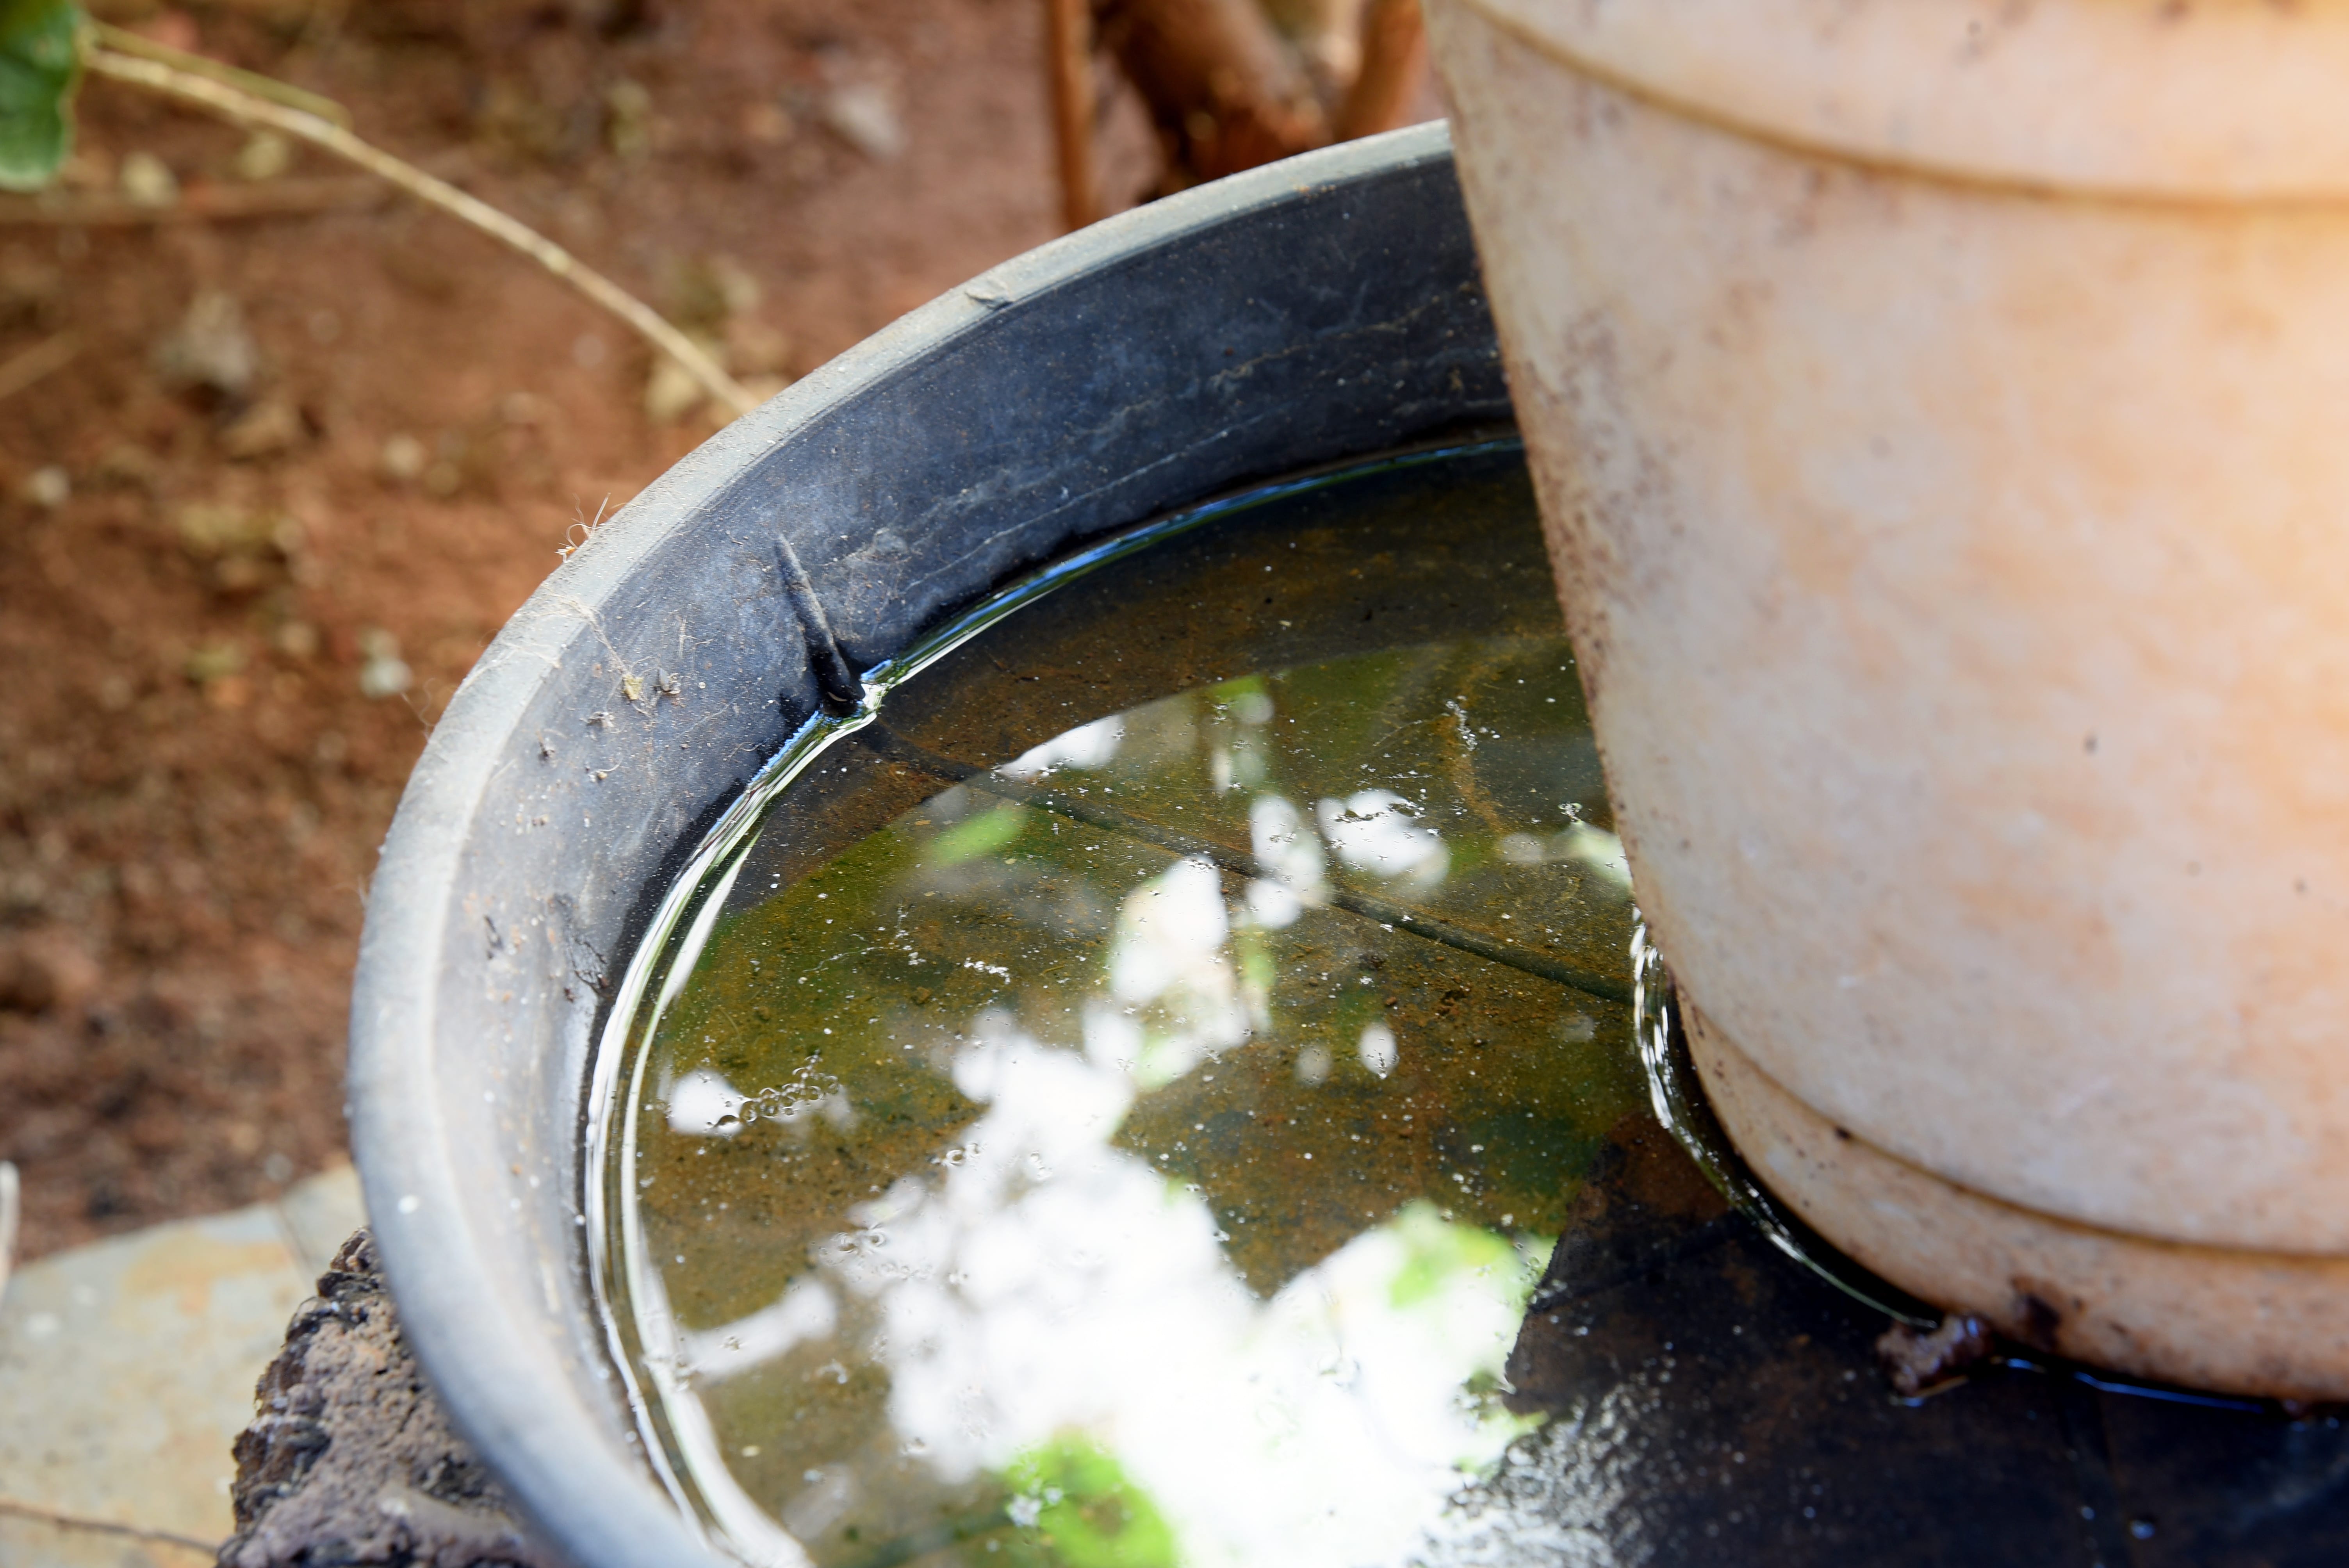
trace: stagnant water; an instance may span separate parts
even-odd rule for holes
[[[951,1556],[1118,1563],[1401,1562],[1529,1420],[1504,1407],[1504,1363],[1583,1165],[1647,1091],[1629,1047],[1630,887],[1523,472],[1508,448],[1392,464],[1227,509],[1028,601],[885,695],[875,723],[841,736],[777,796],[636,1029],[608,1155],[616,1309],[672,1473],[714,1523],[756,1552],[766,1515],[824,1564]]]
[[[1712,1185],[1657,1119],[1687,1111],[1658,1013],[1634,1047],[1635,914],[1519,454],[1502,443],[1389,460],[1267,490],[1138,531],[1009,592],[871,677],[864,712],[812,722],[710,835],[626,976],[597,1068],[591,1229],[609,1327],[656,1467],[717,1542],[754,1563],[1375,1568],[1403,1563],[1908,1561],[1925,1528],[1961,1561],[2031,1561],[2119,1495],[2086,1460],[2058,1379],[2004,1384],[1912,1416],[1887,1401],[1868,1347],[1887,1319],[1780,1256],[1790,1240],[1732,1158],[1706,1154]],[[2206,1425],[2185,1439],[2214,1518],[2251,1518],[2260,1433]],[[2251,1481],[2210,1480],[2242,1454]]]

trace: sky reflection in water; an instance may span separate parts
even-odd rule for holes
[[[1559,636],[1388,649],[1174,696],[1079,727],[924,802],[821,869],[721,923],[657,1034],[637,1120],[637,1325],[664,1386],[668,1447],[721,1525],[754,1555],[823,1563],[1371,1565],[1436,1554],[1457,1496],[1535,1422],[1506,1408],[1505,1362],[1583,1161],[1641,1095],[1624,1050],[1622,1007],[1521,967],[1621,968],[1630,893]],[[1340,905],[1348,891],[1379,896],[1474,935],[1483,954],[1430,941]],[[1110,809],[1220,849],[1185,854],[1101,824]]]

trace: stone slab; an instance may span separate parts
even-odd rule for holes
[[[342,1239],[365,1222],[355,1174],[347,1166],[299,1183],[279,1201],[215,1216],[165,1224],[40,1259],[17,1270],[0,1299],[0,1563],[15,1568],[173,1568],[208,1557],[231,1532],[232,1442],[253,1418],[254,1383],[282,1344],[288,1322]]]
[[[102,1530],[83,1523],[51,1520],[34,1513],[0,1512],[0,1563],[9,1568],[212,1568],[213,1552],[200,1542],[161,1535]]]

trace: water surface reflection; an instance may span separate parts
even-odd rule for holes
[[[888,708],[806,785],[835,817],[895,796],[912,803],[821,855],[795,848],[815,830],[769,828],[647,1045],[624,1155],[629,1298],[662,1447],[687,1493],[746,1555],[826,1563],[1380,1564],[1426,1555],[1470,1489],[1539,1418],[1511,1411],[1504,1367],[1584,1164],[1643,1099],[1625,1010],[1630,899],[1573,675],[1543,579],[1441,626],[1374,625],[1309,657],[1088,717],[988,769],[969,733]],[[1225,569],[1268,575],[1301,565],[1295,538],[1262,530]],[[1300,583],[1304,603],[1363,593],[1360,569]],[[1415,562],[1371,552],[1371,571],[1408,578]],[[1508,548],[1539,566],[1524,511]],[[1143,599],[1131,623],[1188,610]]]
[[[1086,724],[929,801],[719,931],[661,1029],[638,1177],[648,1250],[667,1256],[678,1397],[697,1400],[742,1488],[826,1560],[858,1561],[854,1547],[947,1529],[1044,1550],[1085,1519],[1117,1562],[1353,1563],[1402,1561],[1464,1480],[1488,1467],[1526,1423],[1502,1404],[1502,1370],[1574,1161],[1629,1104],[1634,1086],[1593,1047],[1615,1004],[1333,907],[1332,889],[1354,883],[1582,962],[1599,964],[1627,911],[1624,884],[1577,844],[1601,833],[1541,784],[1538,748],[1490,755],[1443,736],[1550,734],[1569,755],[1583,738],[1551,717],[1560,654],[1555,638],[1418,649],[1219,685]],[[1059,799],[1099,801],[1230,847],[1253,875],[1053,810]],[[1388,721],[1347,748],[1297,692],[1341,689]]]

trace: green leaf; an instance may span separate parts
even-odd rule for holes
[[[1081,1433],[1064,1433],[1016,1460],[1004,1476],[1016,1499],[1009,1511],[1025,1537],[1011,1554],[1015,1562],[1039,1563],[1039,1568],[1175,1568],[1180,1554],[1171,1528],[1150,1498],[1125,1475],[1114,1457]]]
[[[78,35],[83,18],[72,0],[0,0],[0,189],[28,191],[47,187],[69,152],[71,142],[70,98],[78,77]]]

